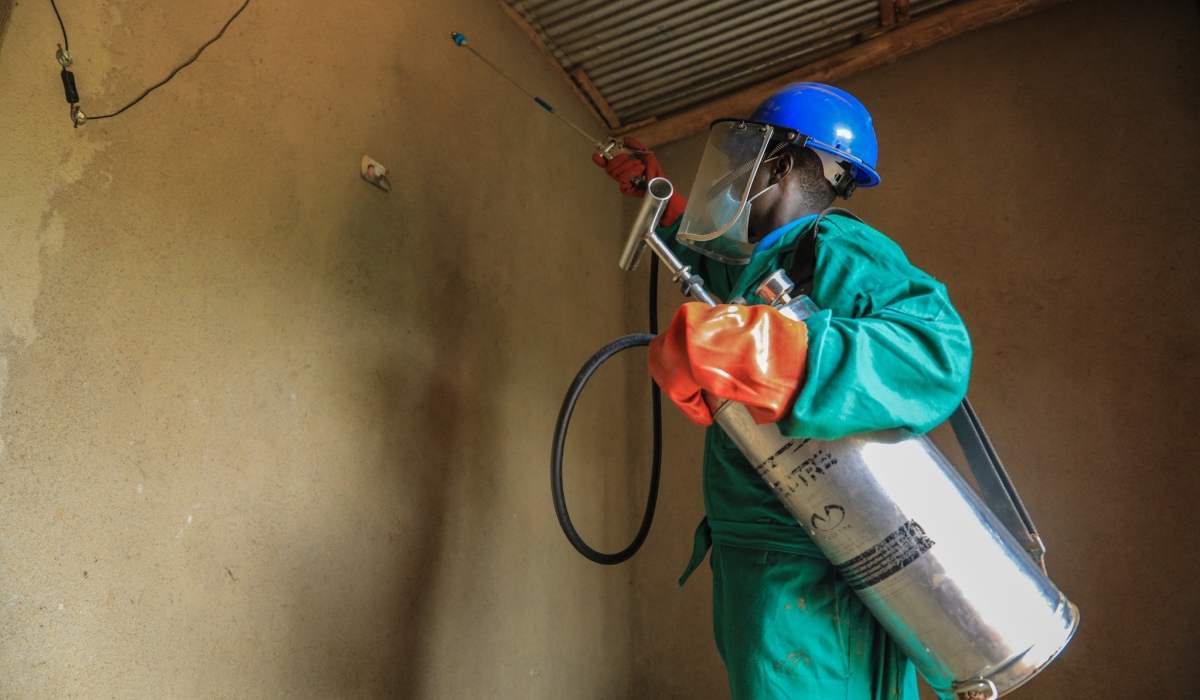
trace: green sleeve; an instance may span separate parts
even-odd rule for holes
[[[833,439],[856,433],[887,428],[905,428],[917,433],[926,432],[947,419],[965,395],[971,366],[971,340],[960,317],[951,304],[944,286],[909,263],[897,244],[866,225],[843,217],[831,216],[822,221],[817,240],[817,261],[812,299],[823,311],[808,320],[808,375],[790,414],[778,422],[785,436]]]

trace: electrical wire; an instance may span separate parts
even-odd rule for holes
[[[69,42],[63,21],[55,3],[55,0],[50,0],[52,7],[54,10],[62,31],[64,42],[64,49],[69,50]]]
[[[132,101],[114,112],[107,114],[87,117],[88,121],[115,117],[135,105],[152,92],[167,83],[182,70],[196,61],[206,48],[221,38],[231,24],[243,11],[248,5],[251,0],[245,0],[242,4],[224,24],[216,35],[199,47],[192,57],[176,68],[164,79],[158,83],[148,88]],[[50,0],[60,24],[64,40],[64,47],[69,50],[66,30],[54,0]]]
[[[131,102],[115,112],[104,115],[89,117],[90,120],[114,117],[120,114],[136,104],[153,91],[169,82],[179,71],[196,61],[204,50],[223,36],[226,30],[248,5],[251,0],[245,0],[235,13],[230,17],[214,37],[202,45],[190,59],[175,69],[162,81],[148,88],[144,92]]]

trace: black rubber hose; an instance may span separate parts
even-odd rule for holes
[[[658,386],[652,382],[652,406],[653,440],[651,478],[646,508],[638,531],[630,545],[618,552],[609,554],[600,552],[587,545],[577,532],[570,518],[563,489],[562,468],[566,439],[572,412],[586,384],[604,362],[619,353],[630,348],[648,345],[657,332],[657,259],[653,259],[650,276],[650,303],[649,316],[651,333],[627,335],[607,345],[590,358],[572,382],[559,413],[553,440],[551,462],[551,484],[553,501],[559,523],[572,546],[587,559],[600,564],[613,565],[627,561],[639,550],[647,537],[652,523],[656,506],[661,470],[662,437],[661,416],[661,395]]]

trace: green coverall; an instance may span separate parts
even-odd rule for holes
[[[918,700],[914,667],[720,428],[714,425],[707,430],[703,468],[706,517],[696,532],[692,560],[680,581],[681,587],[712,546],[714,629],[718,648],[726,665],[734,700],[800,699],[809,700]],[[971,363],[970,338],[943,285],[909,263],[900,248],[881,233],[852,218],[831,214],[821,220],[816,233],[816,264],[811,298],[822,311],[808,320],[808,375],[790,414],[777,423],[786,436],[831,439],[865,431],[900,427],[922,434],[947,419],[965,395]],[[724,265],[680,245],[673,239],[679,224],[659,230],[683,261],[705,278],[707,288],[723,301],[743,296],[750,304],[763,302],[752,292],[775,269],[791,270],[793,253],[801,237],[813,234],[814,215],[791,223],[773,243],[760,246],[746,266]]]

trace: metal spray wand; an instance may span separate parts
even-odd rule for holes
[[[629,153],[635,155],[651,155],[652,151],[645,151],[631,148],[614,138],[610,138],[605,141],[599,140],[580,127],[562,116],[546,101],[528,90],[504,72],[469,44],[465,35],[458,32],[452,32],[451,37],[456,46],[467,48],[473,54],[519,90],[531,98],[540,106],[559,120],[592,143],[597,153],[607,161],[621,153]],[[640,176],[631,181],[634,186],[640,188],[645,186],[645,178]]]

